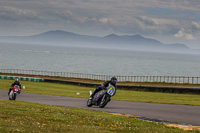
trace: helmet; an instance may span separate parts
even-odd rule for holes
[[[111,83],[115,85],[117,82],[117,78],[116,77],[112,77],[111,79]]]
[[[17,77],[15,80],[16,85],[17,84],[19,84],[19,79]]]

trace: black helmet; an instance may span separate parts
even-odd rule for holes
[[[116,77],[112,77],[111,79],[111,83],[115,85],[117,82],[117,78]]]
[[[16,85],[17,84],[19,84],[19,79],[17,77],[15,80]]]

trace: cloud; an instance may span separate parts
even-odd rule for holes
[[[99,32],[104,33],[112,32],[122,34],[130,34],[153,35],[174,35],[174,37],[191,39],[196,38],[195,32],[198,33],[200,25],[197,18],[200,18],[199,12],[200,12],[199,6],[198,6],[200,2],[193,0],[147,0],[144,2],[140,0],[83,0],[85,1],[79,0],[66,0],[68,1],[60,0],[17,0],[16,1],[10,0],[2,0],[0,3],[0,27],[3,25],[9,27],[9,24],[15,24],[16,32],[18,27],[22,32],[22,28],[27,29],[28,26],[31,31],[30,26],[34,30],[38,29],[38,33],[44,32],[40,30],[46,30],[57,29],[75,32],[76,31],[80,31],[81,33],[92,34],[95,32],[97,36]],[[179,30],[183,27],[184,31]],[[87,31],[95,31],[91,33]],[[0,34],[6,33],[5,31]]]
[[[152,18],[150,18],[146,16],[140,16],[136,18],[144,24],[148,26],[156,26],[160,24],[155,20]]]
[[[200,39],[200,22],[199,21],[197,22],[198,21],[193,21],[191,24],[191,30],[193,34],[194,34],[196,39]]]
[[[105,24],[107,24],[109,20],[108,18],[100,18],[99,21]]]
[[[13,7],[4,7],[0,6],[0,19],[5,21],[14,20],[23,20],[36,19],[37,17],[37,13],[29,10],[21,9]]]
[[[199,31],[200,27],[200,22],[196,22],[194,21],[192,22],[192,26],[194,29],[198,29]]]
[[[182,28],[178,31],[179,32],[174,35],[176,38],[184,38],[188,40],[194,40],[195,39],[193,35],[185,32],[184,28]]]
[[[183,38],[189,40],[195,40],[200,39],[200,22],[196,21],[193,21],[190,23],[185,24],[184,28],[181,28],[175,35],[174,33],[174,37],[179,38]]]

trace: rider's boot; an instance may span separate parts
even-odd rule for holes
[[[93,99],[94,96],[98,90],[96,88],[92,94],[91,94],[89,99]]]

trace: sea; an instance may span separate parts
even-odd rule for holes
[[[94,74],[109,75],[132,76],[179,76],[200,77],[200,54],[188,54],[176,53],[154,52],[135,51],[127,50],[102,49],[98,48],[69,47],[65,46],[52,46],[42,45],[20,44],[16,44],[0,43],[0,69],[12,69],[35,70],[39,70],[57,72],[68,72],[77,73]]]

